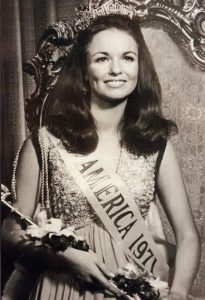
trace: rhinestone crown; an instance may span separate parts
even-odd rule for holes
[[[76,15],[76,17],[74,21],[75,30],[78,31],[82,30],[88,27],[92,21],[96,19],[97,17],[112,14],[117,14],[126,15],[130,17],[132,19],[134,15],[137,15],[137,12],[134,7],[132,1],[126,0],[106,0],[102,1],[90,0],[88,5],[82,6],[82,5],[77,9],[78,8],[75,9]]]

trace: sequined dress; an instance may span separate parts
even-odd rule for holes
[[[62,219],[64,223],[75,226],[77,234],[85,238],[91,249],[97,254],[98,258],[106,264],[108,269],[114,272],[120,267],[124,266],[129,260],[124,252],[115,242],[111,237],[90,205],[70,174],[68,173],[64,162],[57,151],[57,147],[64,147],[59,139],[57,145],[49,137],[48,156],[48,165],[50,196],[50,214],[54,217]],[[155,188],[156,182],[158,153],[145,157],[142,155],[134,155],[129,152],[126,147],[122,147],[117,170],[117,173],[125,183],[127,187],[134,196],[135,201],[147,225],[154,233],[164,239],[164,235],[159,215],[155,203]],[[72,274],[58,274],[46,270],[37,281],[30,296],[30,300],[89,300],[116,299],[101,292],[94,293],[83,289]]]

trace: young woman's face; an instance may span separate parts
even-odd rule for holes
[[[110,28],[96,34],[89,45],[87,50],[88,54],[87,67],[87,78],[89,82],[91,94],[91,101],[95,99],[99,100],[110,101],[125,99],[136,88],[138,73],[138,47],[136,42],[132,36],[125,31],[119,30],[114,28]]]

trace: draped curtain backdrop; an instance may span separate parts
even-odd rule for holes
[[[205,209],[205,176],[203,170],[205,163],[205,80],[204,73],[197,72],[190,65],[175,43],[162,28],[143,28],[144,35],[151,52],[162,85],[163,95],[163,109],[165,116],[174,119],[180,128],[177,136],[172,139],[176,150],[194,215],[201,238],[202,244],[202,255],[200,267],[192,292],[194,296],[200,299],[205,299]],[[12,165],[17,149],[29,133],[25,124],[24,99],[28,98],[35,89],[34,80],[22,72],[22,63],[31,59],[35,54],[36,46],[43,31],[51,24],[59,20],[73,19],[75,7],[83,4],[81,0],[3,0],[1,21],[3,58],[2,63],[2,84],[1,89],[2,101],[2,182],[9,187],[11,179]],[[173,240],[173,235],[166,219],[162,211],[165,230],[169,239]],[[9,257],[4,260],[8,267]],[[180,4],[180,0],[176,0],[175,4]]]

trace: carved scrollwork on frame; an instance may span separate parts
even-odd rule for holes
[[[36,89],[29,99],[27,99],[25,108],[26,112],[26,117],[28,126],[31,131],[43,124],[44,113],[44,108],[46,104],[46,100],[50,91],[55,84],[60,70],[63,64],[64,59],[71,49],[76,33],[76,28],[80,29],[84,25],[88,24],[97,16],[109,13],[123,13],[137,16],[142,23],[150,26],[159,21],[173,37],[186,54],[186,57],[190,58],[191,63],[200,71],[205,71],[205,0],[185,0],[181,6],[175,4],[173,0],[89,0],[88,6],[82,6],[76,10],[76,18],[73,22],[69,21],[59,21],[48,28],[43,35],[41,39],[38,47],[36,56],[29,62],[24,65],[24,71],[33,76],[36,84]]]
[[[24,64],[23,68],[25,72],[34,77],[36,87],[30,98],[26,100],[25,106],[26,118],[28,128],[32,131],[37,128],[41,126],[43,122],[43,114],[46,101],[50,91],[57,81],[58,75],[62,67],[65,58],[68,54],[73,44],[74,34],[73,28],[71,22],[67,21],[60,21],[52,25],[46,30],[41,38],[38,46],[37,53],[34,58],[30,61]]]
[[[201,71],[205,71],[205,0],[185,0],[182,8],[174,4],[173,1],[167,0],[159,1],[153,0],[155,1],[150,1],[149,6],[147,10],[147,19],[163,21],[164,25],[168,27],[168,30],[179,45],[184,51],[187,57],[196,68]]]

